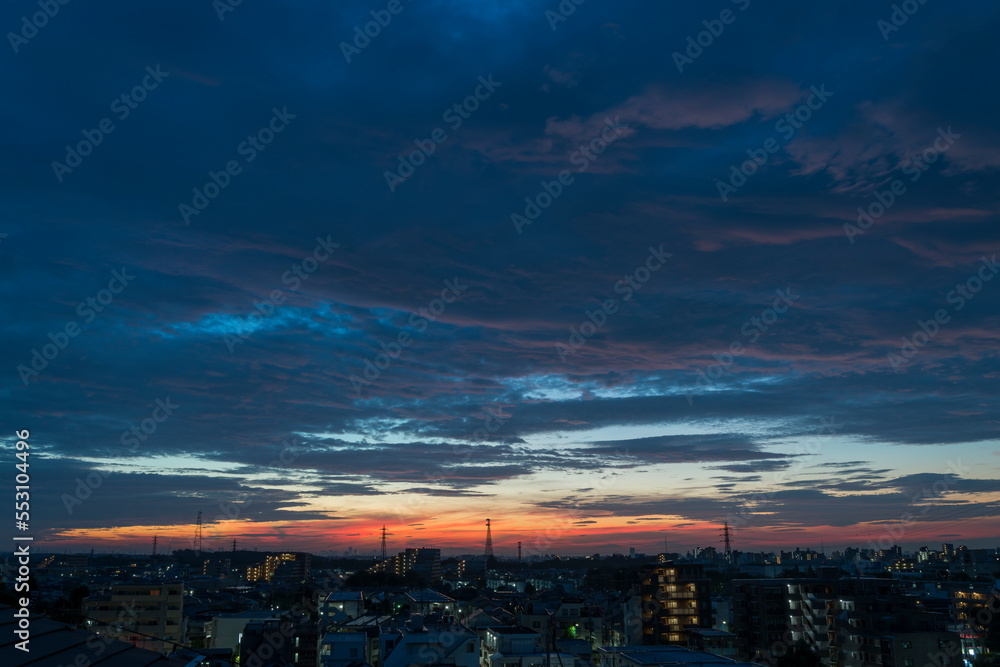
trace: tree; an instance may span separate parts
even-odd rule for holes
[[[537,592],[535,587],[530,581],[525,583],[524,593],[528,595],[532,595]]]

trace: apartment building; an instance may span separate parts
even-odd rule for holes
[[[180,582],[172,583],[114,584],[108,593],[90,596],[82,601],[82,614],[87,617],[88,629],[102,636],[127,642],[139,648],[160,652],[172,650],[174,644],[184,644],[183,605],[183,587]]]
[[[711,628],[713,622],[709,581],[704,575],[702,564],[682,564],[669,561],[650,565],[640,570],[639,579],[635,587],[641,607],[642,638],[643,644],[676,645],[685,645],[689,642],[688,629],[700,627]]]

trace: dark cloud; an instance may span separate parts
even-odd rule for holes
[[[887,8],[853,0],[844,5],[756,4],[682,74],[669,56],[709,18],[700,4],[584,5],[554,32],[544,17],[551,1],[412,4],[348,64],[338,45],[370,16],[365,2],[297,3],[275,10],[244,3],[220,21],[210,4],[137,7],[116,0],[58,16],[0,65],[11,89],[3,106],[1,281],[6,325],[0,351],[0,393],[9,429],[30,427],[39,460],[40,515],[54,531],[85,527],[188,524],[198,512],[250,493],[244,517],[255,522],[340,518],[312,507],[359,495],[388,507],[400,492],[445,498],[503,497],[505,483],[540,473],[564,500],[537,502],[539,508],[579,506],[603,514],[683,516],[707,522],[729,514],[752,489],[769,485],[778,522],[832,525],[891,519],[910,497],[944,479],[946,506],[960,493],[990,494],[990,482],[938,469],[930,460],[987,456],[996,439],[1000,282],[988,282],[959,308],[953,294],[998,253],[999,92],[982,82],[992,74],[983,58],[1000,26],[1000,7],[927,5],[886,42],[875,26]],[[961,135],[864,234],[849,240],[843,229],[947,126]],[[726,203],[716,184],[777,132],[776,123],[810,96],[814,85],[834,93]],[[697,484],[701,498],[609,497],[592,477],[628,473]],[[574,169],[574,182],[519,235],[509,217],[563,169]],[[384,175],[438,126],[449,136],[413,175],[390,192]],[[186,225],[177,209],[232,159],[243,169]],[[51,166],[106,117],[117,127],[60,182]],[[110,102],[140,83],[148,65],[170,73],[126,118],[118,118]],[[237,147],[285,107],[295,118],[249,163]],[[941,308],[950,318],[898,373],[888,361]],[[583,345],[562,359],[556,349],[608,298],[619,306]],[[572,157],[613,116],[623,134],[580,173]],[[70,517],[59,499],[95,468],[116,472]],[[442,114],[474,92],[481,75],[502,83],[458,128]],[[672,255],[627,301],[617,285],[661,246]],[[159,399],[180,406],[133,450],[128,432],[151,419]],[[135,276],[99,313],[77,309],[106,289],[115,270]],[[441,294],[447,280],[468,286],[432,321],[412,318]],[[752,323],[774,303],[779,288],[798,296],[762,333]],[[290,272],[312,255],[320,240],[341,244],[304,279]],[[82,328],[51,360],[41,356],[71,321]],[[382,369],[375,366],[403,332],[413,341]],[[910,461],[893,454],[911,445],[936,454]],[[16,27],[25,9],[11,5],[0,19]]]

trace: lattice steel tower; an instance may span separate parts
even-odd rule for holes
[[[486,519],[486,538],[484,554],[487,558],[494,556],[493,544],[491,534],[490,519]]]
[[[724,539],[724,553],[727,563],[731,565],[733,561],[730,534],[731,536],[729,525],[728,527],[728,522],[724,522],[724,527],[722,535]]]
[[[384,524],[381,530],[381,549],[380,553],[381,557],[381,561],[387,560],[387,530]]]

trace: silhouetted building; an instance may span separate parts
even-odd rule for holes
[[[711,599],[709,581],[704,576],[703,566],[698,564],[684,564],[669,561],[665,563],[650,565],[640,570],[636,593],[640,596],[643,644],[663,644],[686,645],[689,639],[687,630],[698,627],[711,628],[712,624]]]
[[[172,650],[172,645],[161,640],[180,644],[184,643],[183,610],[183,585],[179,583],[114,584],[109,593],[89,596],[82,601],[82,614],[86,616],[88,629],[98,634],[130,643],[140,648],[162,652]]]
[[[309,577],[311,556],[307,553],[281,553],[267,556],[264,562],[247,567],[246,579],[251,582],[278,582],[292,584],[303,583]]]
[[[290,666],[294,664],[294,649],[292,641],[292,626],[290,622],[277,619],[270,619],[262,621],[252,621],[246,625],[241,635],[239,643],[239,665],[284,666]]]
[[[99,667],[105,666],[114,667],[124,666],[133,667],[190,667],[191,660],[164,656],[160,652],[143,649],[104,635],[99,637],[90,632],[74,629],[67,625],[33,613],[31,618],[29,654],[15,647],[20,640],[15,634],[19,619],[14,616],[15,609],[0,604],[0,665],[20,665],[30,658],[30,664]]]
[[[401,577],[410,571],[414,571],[429,584],[441,578],[441,562],[440,549],[426,548],[408,549],[369,568],[369,572],[387,572]]]

